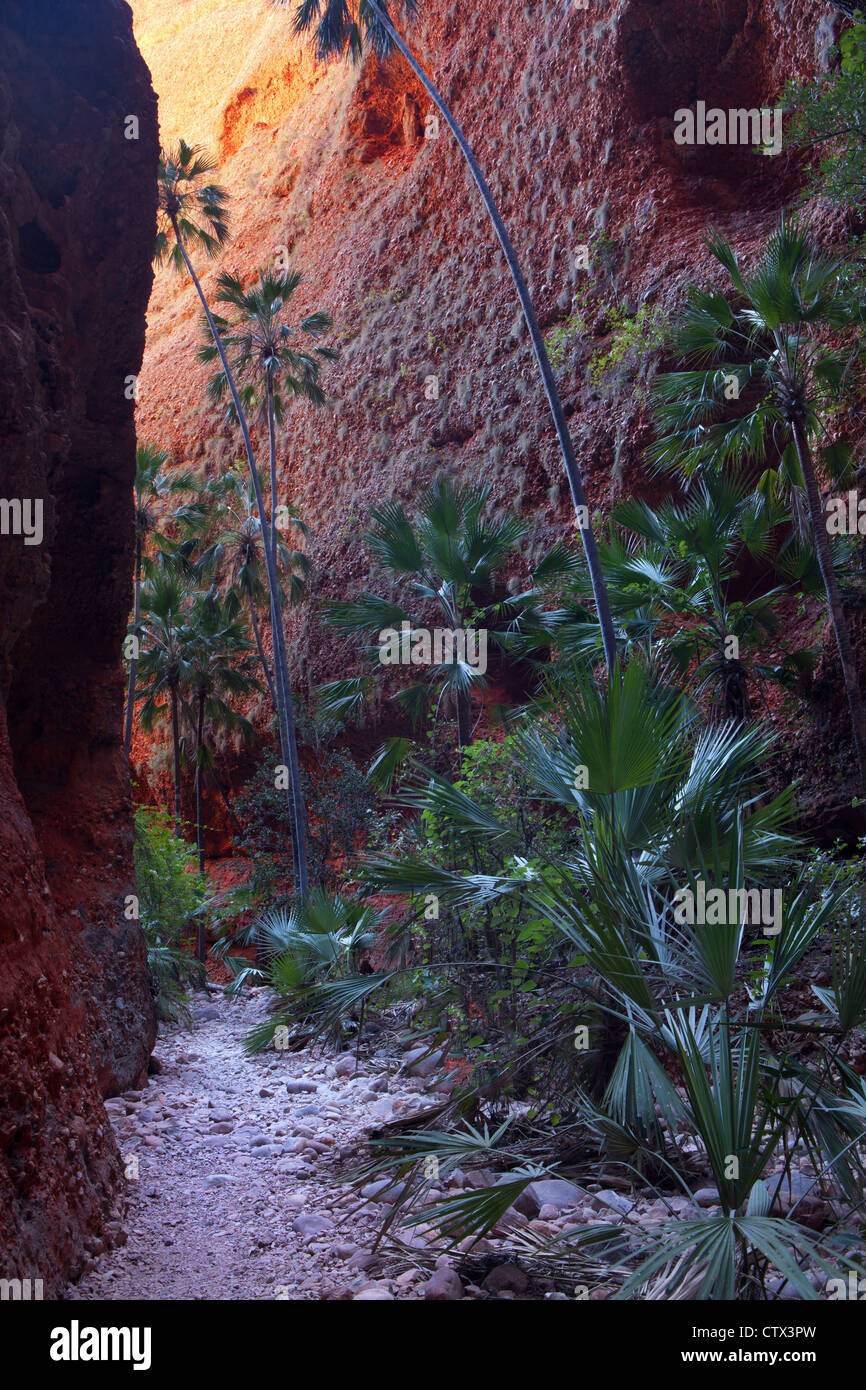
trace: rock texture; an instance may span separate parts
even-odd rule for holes
[[[26,544],[23,535],[0,534],[0,1090],[0,1275],[43,1278],[47,1296],[61,1277],[80,1269],[112,1198],[121,1168],[101,1098],[134,1085],[144,1072],[153,1037],[153,1011],[140,929],[122,915],[133,882],[129,788],[120,748],[122,676],[119,654],[131,597],[133,421],[127,381],[140,367],[155,217],[156,105],[148,74],[132,37],[130,11],[120,0],[94,0],[85,7],[56,5],[53,0],[9,0],[0,17],[0,495],[43,503],[42,544]]]
[[[162,137],[202,142],[220,161],[218,178],[231,192],[233,239],[217,266],[200,265],[208,289],[221,268],[249,275],[284,247],[304,277],[298,308],[330,310],[342,359],[326,373],[335,404],[329,413],[296,407],[279,444],[284,492],[312,525],[320,595],[342,596],[367,584],[369,565],[359,534],[367,506],[392,495],[410,501],[437,470],[490,482],[497,502],[532,513],[526,566],[555,538],[573,534],[570,507],[551,423],[503,258],[455,144],[444,126],[424,137],[431,105],[402,60],[317,67],[291,29],[292,6],[274,8],[267,0],[188,0],[180,15],[173,0],[133,0],[137,37],[159,91]],[[799,160],[788,151],[767,159],[749,147],[681,146],[674,142],[674,113],[701,100],[724,108],[774,106],[785,79],[825,68],[841,19],[831,5],[797,6],[789,0],[591,0],[587,2],[450,0],[421,6],[410,40],[461,122],[497,197],[534,295],[544,331],[561,335],[556,370],[590,502],[604,511],[621,494],[658,490],[642,469],[641,453],[649,437],[641,372],[658,363],[658,352],[594,383],[586,362],[611,348],[610,307],[633,315],[644,305],[663,314],[677,309],[691,280],[721,278],[701,238],[711,225],[728,234],[747,257],[756,251],[802,184]],[[216,468],[238,456],[238,438],[205,400],[206,370],[195,361],[200,319],[190,286],[161,273],[151,302],[139,418],[141,432],[188,462]],[[299,688],[353,670],[356,649],[323,630],[309,605],[295,616],[289,648]],[[840,747],[830,778],[846,778],[847,718],[841,693],[820,742]],[[606,243],[590,277],[574,249],[603,236]],[[809,207],[805,215],[823,235],[834,235],[826,209]],[[842,691],[833,638],[827,633],[825,666]],[[567,325],[590,291],[590,309],[582,332]],[[438,400],[424,393],[430,375],[438,376]]]

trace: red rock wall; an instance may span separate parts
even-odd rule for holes
[[[179,24],[174,0],[133,0],[137,38],[155,76],[164,136],[204,142],[221,160],[218,178],[231,192],[233,240],[216,266],[200,265],[207,289],[223,267],[247,276],[284,246],[305,276],[298,308],[330,310],[342,360],[327,372],[334,410],[295,407],[279,445],[285,493],[313,526],[320,593],[342,596],[365,583],[369,564],[358,534],[368,506],[391,495],[410,500],[437,470],[486,479],[500,504],[524,508],[535,519],[526,561],[573,525],[554,433],[504,260],[456,146],[444,126],[435,141],[420,135],[430,103],[402,61],[312,68],[308,47],[291,35],[290,8],[276,10],[265,0],[190,0]],[[713,224],[748,254],[758,248],[802,183],[799,162],[788,152],[765,159],[748,150],[675,145],[673,112],[701,100],[725,107],[771,105],[787,77],[825,65],[839,19],[830,5],[774,0],[589,0],[585,10],[569,0],[450,0],[423,4],[410,40],[459,119],[499,202],[547,333],[566,321],[588,275],[575,269],[574,248],[603,230],[613,246],[610,273],[602,273],[597,298],[633,314],[644,301],[668,312],[677,309],[691,280],[719,273],[701,238]],[[159,275],[151,303],[138,423],[143,436],[174,450],[178,460],[220,466],[238,455],[238,439],[205,400],[207,371],[194,360],[201,329],[192,290],[176,277]],[[604,509],[621,494],[649,490],[640,455],[649,436],[643,399],[633,380],[603,392],[586,378],[586,359],[609,346],[608,326],[599,314],[584,345],[570,338],[557,375],[590,502]],[[295,622],[290,649],[301,684],[344,674],[357,652],[320,627],[306,608]],[[439,376],[439,399],[425,399],[425,377]]]
[[[131,598],[133,420],[124,380],[140,368],[155,219],[156,105],[148,73],[132,39],[130,10],[119,0],[90,0],[86,7],[49,0],[6,0],[0,20],[0,497],[44,500],[44,539],[26,546],[22,535],[0,537],[0,1275],[43,1278],[47,1294],[85,1262],[89,1243],[98,1239],[120,1175],[120,1162],[100,1099],[134,1085],[145,1071],[155,1024],[141,932],[123,919],[123,898],[133,887],[129,787],[120,745],[123,676],[119,656]],[[128,115],[138,116],[138,140],[125,139]]]

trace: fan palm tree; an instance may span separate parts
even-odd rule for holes
[[[223,189],[203,181],[216,165],[200,148],[180,141],[175,149],[162,153],[159,164],[159,223],[155,253],[158,262],[167,261],[177,269],[186,268],[198,295],[220,360],[242,435],[263,536],[264,553],[273,617],[275,687],[282,759],[289,773],[287,795],[293,834],[293,855],[297,863],[296,886],[302,901],[309,893],[306,810],[303,801],[288,665],[286,656],[278,576],[248,421],[221,336],[189,257],[186,242],[196,245],[213,257],[229,237],[226,216],[227,195]]]
[[[235,378],[241,385],[241,397],[249,418],[258,407],[264,411],[268,427],[271,500],[271,546],[276,546],[277,483],[276,460],[276,426],[284,424],[286,397],[305,399],[321,407],[326,398],[319,382],[320,360],[334,360],[338,355],[337,349],[315,346],[311,353],[296,344],[303,334],[313,340],[332,326],[329,314],[320,311],[307,315],[295,325],[288,321],[288,308],[302,277],[300,271],[277,275],[262,267],[253,286],[245,290],[237,275],[220,274],[216,299],[237,311],[233,321],[214,315],[223,343],[232,350]],[[227,387],[226,373],[220,369],[211,380],[209,393],[212,400],[223,400]],[[198,350],[201,361],[212,362],[218,354],[213,342],[207,342]],[[237,417],[233,402],[227,410],[232,421]]]
[[[228,697],[246,695],[258,686],[250,671],[247,656],[252,649],[246,638],[245,629],[224,599],[212,591],[195,597],[187,617],[185,640],[185,712],[195,730],[194,750],[196,838],[199,872],[204,873],[204,856],[202,826],[202,773],[212,760],[205,739],[206,719],[232,730],[242,729],[248,736],[253,732],[249,723],[232,708]],[[204,924],[200,921],[197,948],[199,959],[204,959]]]
[[[501,629],[504,643],[536,599],[543,585],[574,568],[574,557],[558,545],[540,562],[526,592],[506,596],[495,580],[528,527],[525,521],[511,516],[497,522],[485,517],[490,487],[457,487],[442,478],[422,496],[414,525],[398,502],[370,511],[374,526],[364,534],[370,552],[392,575],[410,578],[411,592],[418,604],[437,605],[448,631]],[[474,665],[453,650],[431,669],[431,681],[420,681],[399,691],[393,699],[417,720],[426,712],[435,686],[455,707],[459,746],[466,746],[472,739],[472,688],[486,683],[479,663]],[[413,633],[426,631],[419,615],[377,594],[362,592],[354,602],[330,602],[326,609],[328,621],[343,632],[376,634],[407,624]],[[342,712],[362,697],[364,678],[336,682],[323,688],[324,706],[332,713]],[[380,647],[374,644],[370,652],[380,670]]]
[[[825,346],[826,334],[858,327],[863,308],[847,282],[843,264],[822,254],[808,235],[784,216],[753,271],[744,273],[729,240],[711,233],[706,245],[726,271],[734,290],[732,295],[693,288],[675,336],[674,349],[686,368],[657,377],[652,387],[659,438],[649,452],[654,465],[690,479],[703,465],[768,466],[760,484],[765,491],[778,493],[784,487],[804,490],[811,532],[835,634],[849,706],[861,789],[866,788],[866,713],[821,500],[814,451],[822,431],[822,410],[841,393],[848,375],[848,358]],[[848,466],[848,450],[837,441],[822,451],[822,462],[831,475],[842,478]]]
[[[646,660],[663,662],[670,658],[681,674],[693,667],[698,696],[708,693],[723,716],[741,723],[752,714],[750,679],[775,674],[784,681],[803,668],[807,653],[791,653],[778,671],[747,665],[740,649],[778,631],[775,605],[787,587],[758,581],[748,598],[737,599],[731,596],[743,555],[768,560],[772,530],[791,515],[749,488],[745,481],[705,470],[693,492],[682,505],[668,500],[655,510],[641,499],[629,499],[615,508],[610,517],[616,529],[611,540],[600,544],[601,562],[613,609],[627,649],[637,648]],[[556,623],[552,629],[563,655],[571,654],[567,623]]]
[[[355,62],[361,59],[366,44],[384,59],[396,48],[400,52],[435,104],[459,145],[503,251],[529,331],[531,343],[552,416],[575,510],[581,522],[580,531],[587,560],[609,677],[616,663],[617,653],[614,627],[600,566],[595,538],[591,527],[583,483],[555,379],[530,293],[502,218],[488,184],[462,130],[442,96],[394,26],[391,16],[392,6],[384,0],[301,0],[296,9],[294,24],[297,33],[314,32],[316,57],[323,62],[349,54]],[[422,0],[396,0],[395,6],[409,23],[416,18]]]
[[[277,699],[271,666],[264,649],[257,608],[269,595],[263,576],[263,543],[253,486],[234,469],[217,478],[208,480],[199,500],[199,510],[191,525],[203,545],[196,563],[196,574],[210,576],[222,583],[222,591],[227,600],[239,592],[246,605],[260,663],[276,713]],[[275,536],[274,554],[281,574],[281,587],[290,607],[294,606],[304,598],[311,566],[308,555],[290,547],[277,529]],[[306,538],[310,529],[290,505],[287,510],[291,524]]]
[[[188,587],[171,572],[157,572],[150,576],[142,589],[141,602],[142,645],[139,663],[139,681],[137,697],[142,700],[141,723],[146,732],[151,731],[156,721],[169,711],[172,738],[175,834],[181,835],[181,735],[180,722],[182,691],[188,678],[187,627],[187,611],[190,595]]]
[[[189,490],[195,485],[189,472],[168,471],[169,452],[147,443],[138,446],[136,452],[136,472],[134,485],[135,505],[134,613],[131,635],[139,640],[140,596],[143,561],[148,539],[158,526],[161,515],[156,504],[167,496]],[[130,658],[124,739],[125,755],[129,759],[131,749],[136,681],[137,658],[134,653]]]
[[[723,724],[703,729],[684,699],[656,686],[648,669],[634,661],[605,692],[583,671],[561,687],[558,708],[517,733],[511,748],[533,799],[543,798],[574,818],[577,835],[550,853],[523,858],[513,825],[445,779],[422,768],[400,799],[408,808],[432,811],[471,860],[473,845],[494,845],[505,867],[496,873],[455,872],[422,857],[374,856],[365,867],[370,889],[407,894],[415,903],[434,893],[443,913],[516,903],[552,927],[602,985],[603,1022],[593,1024],[592,1058],[613,1063],[599,1079],[596,1098],[579,1089],[575,1107],[610,1163],[624,1163],[630,1174],[656,1158],[691,1197],[675,1135],[685,1127],[695,1136],[717,1183],[722,1214],[694,1223],[653,1227],[653,1240],[621,1249],[637,1264],[631,1288],[692,1249],[690,1272],[712,1297],[745,1296],[757,1270],[756,1251],[789,1273],[791,1250],[811,1241],[797,1222],[771,1217],[777,1157],[789,1164],[788,1129],[824,1155],[836,1181],[846,1182],[846,1145],[862,1137],[862,1122],[842,1108],[828,1080],[838,1040],[823,1043],[829,1016],[814,1022],[813,1043],[827,1052],[828,1070],[798,1064],[801,1019],[789,1034],[777,1003],[809,947],[838,921],[846,894],[816,891],[800,843],[789,833],[795,804],[789,789],[770,801],[761,796],[760,772],[773,742],[765,730]],[[694,894],[700,882],[722,890],[728,904],[720,919],[685,921],[676,908],[685,887]],[[846,998],[845,1027],[864,1016],[866,971],[854,969],[855,949],[848,949],[837,975]],[[773,923],[756,912],[748,892],[777,883]],[[704,1261],[718,1240],[731,1240],[723,1261]],[[618,1057],[604,1046],[610,1033],[616,1038]],[[422,1215],[433,1222],[443,1209],[427,1207]],[[475,1236],[492,1222],[469,1227]]]

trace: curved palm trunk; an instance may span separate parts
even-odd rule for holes
[[[266,374],[267,416],[269,448],[269,471],[271,508],[270,525],[270,546],[276,570],[277,559],[275,514],[276,510],[276,491],[277,487],[275,434],[273,404],[273,389],[272,374],[269,367]],[[297,833],[292,835],[293,870],[296,882],[299,882],[301,870]],[[276,610],[272,600],[271,607],[271,623],[276,665],[277,642],[274,634],[278,624],[282,633],[282,614]],[[290,772],[290,782],[293,797],[300,797],[300,770],[296,769]],[[305,823],[303,819],[299,819],[295,822],[298,827]],[[293,722],[293,708],[290,708],[289,713]],[[290,702],[291,696],[283,696]]]
[[[273,403],[273,385],[271,369],[268,367],[266,379],[267,401],[267,413],[269,444],[269,465],[271,509],[270,530],[271,547],[275,557],[277,553],[276,544],[276,500],[277,492],[275,427]]]
[[[171,214],[170,219],[185,266],[192,280],[206,316],[237,413],[251,474],[262,533],[264,554],[273,610],[277,620],[274,625],[275,673],[278,717],[282,756],[288,769],[290,786],[287,798],[292,829],[293,845],[297,845],[298,871],[297,890],[302,901],[309,895],[309,876],[307,856],[307,827],[306,812],[301,795],[299,767],[289,680],[282,631],[281,605],[274,553],[271,546],[261,486],[246,418],[224,348],[199,281],[192,266],[179,230],[176,214]]]
[[[804,482],[819,566],[827,595],[829,610],[838,648],[851,717],[853,737],[859,772],[859,791],[866,791],[866,715],[850,637],[832,558],[826,524],[808,441],[802,420],[792,421],[795,446]]]
[[[174,813],[175,833],[179,838],[181,834],[181,798],[180,775],[180,737],[178,703],[178,691],[173,685],[170,690],[171,718],[173,746],[174,782]]]
[[[133,727],[133,718],[137,665],[137,657],[130,657],[124,740],[124,749],[128,763],[131,753],[131,746]],[[140,534],[136,525],[135,577],[134,582],[134,611],[133,632],[137,641],[139,636],[142,551]]]
[[[553,419],[575,510],[587,506],[582,480],[560,398],[532,301],[512,244],[487,182],[461,129],[440,93],[375,0],[366,0],[446,121],[464,156],[501,246],[525,317],[533,349]],[[613,622],[595,540],[591,525],[580,529],[599,621],[608,673],[612,674],[618,657]]]
[[[202,752],[205,703],[205,694],[201,690],[198,694],[198,706],[196,740],[195,805],[196,823],[196,837],[199,873],[204,875],[204,859],[202,825],[201,783],[202,779],[201,756]],[[197,925],[197,946],[196,950],[197,960],[204,962],[206,955],[205,922],[200,913]]]
[[[277,698],[272,674],[264,650],[259,625],[251,592],[247,590],[248,603],[252,627],[259,657],[265,676],[274,709],[277,709]]]

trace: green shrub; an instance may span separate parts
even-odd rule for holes
[[[204,976],[203,966],[182,948],[182,937],[192,919],[205,909],[208,899],[206,880],[195,870],[195,857],[188,844],[174,834],[171,819],[165,810],[140,805],[135,812],[135,873],[141,925],[146,938],[149,968],[158,989],[158,1015],[165,1020],[188,1018],[186,986]]]
[[[303,792],[310,823],[309,863],[313,882],[333,887],[342,876],[341,861],[358,853],[366,843],[373,822],[375,797],[359,768],[346,750],[319,748],[314,781],[302,771]],[[291,835],[285,792],[275,787],[274,764],[270,758],[263,760],[235,802],[235,810],[243,829],[236,842],[239,852],[252,860],[254,870],[245,892],[256,905],[270,904],[277,909],[289,905],[293,895]]]

